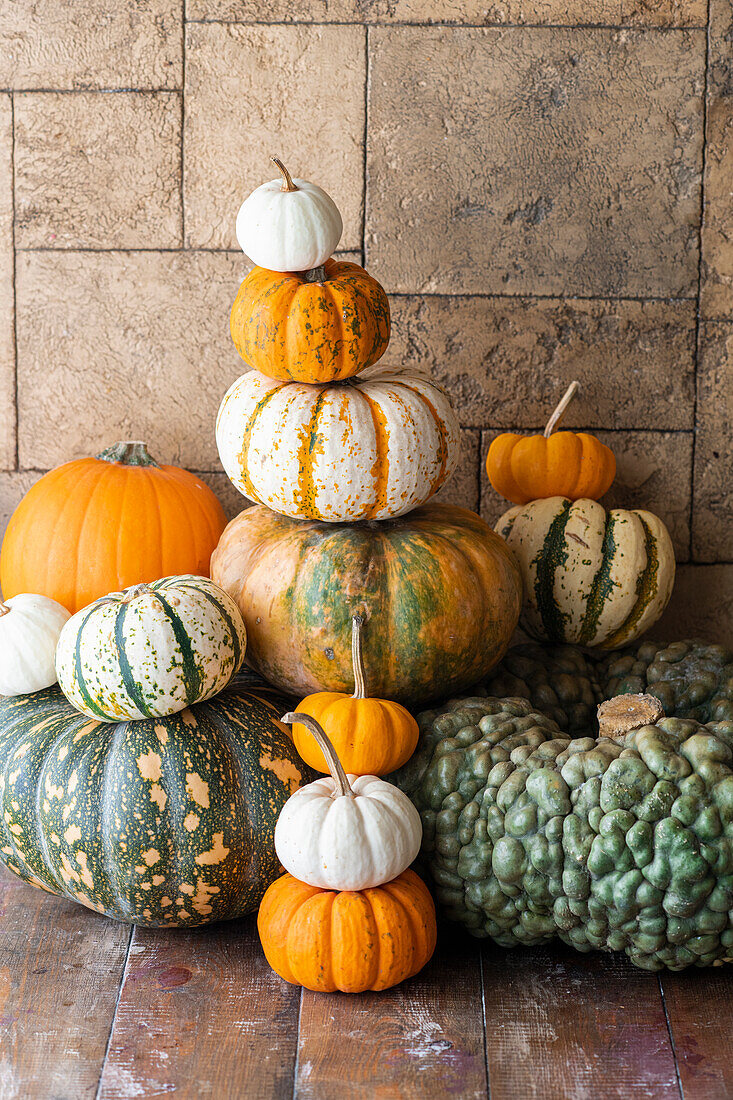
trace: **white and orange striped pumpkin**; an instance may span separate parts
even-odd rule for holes
[[[335,522],[368,519],[380,520],[400,516],[428,500],[452,473],[459,454],[459,424],[449,399],[442,389],[425,378],[409,373],[382,371],[340,383],[312,385],[274,380],[252,370],[237,380],[224,398],[218,414],[216,437],[222,463],[233,484],[247,497],[289,517]]]

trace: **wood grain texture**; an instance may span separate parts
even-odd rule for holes
[[[491,1100],[515,1100],[519,1097],[559,1100],[629,1100],[642,1097],[657,1100],[679,1100],[681,1095],[657,976],[637,969],[620,957],[593,953],[583,957],[567,949],[538,949],[512,952],[488,945],[482,951],[487,1053]]]
[[[300,990],[283,982],[270,969],[263,956],[253,920],[217,925],[190,933],[135,929],[99,1095],[100,1100],[126,1100],[132,1096],[150,1099],[175,1094],[177,1099],[209,1097],[219,1100],[241,1097],[258,1100],[291,1095],[297,1040],[297,1025]]]
[[[295,1095],[299,1100],[326,1100],[349,1097],[378,1097],[382,1100],[411,1097],[429,1100],[459,1095],[463,1100],[485,1097],[487,1092],[481,996],[480,958],[478,943],[464,941],[453,943],[444,937],[431,964],[415,978],[389,991],[356,996],[345,994],[321,995],[304,990],[301,1008]]]
[[[685,1100],[722,1100],[733,1095],[733,975],[730,968],[721,968],[661,975],[661,983],[682,1087]]]
[[[95,1095],[113,1019],[131,931],[130,927],[97,915],[80,906],[30,887],[0,868],[0,1097],[4,1100],[52,1097],[56,1100],[79,1100]]]

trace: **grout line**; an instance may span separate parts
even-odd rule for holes
[[[698,274],[695,335],[693,386],[693,421],[694,425],[692,443],[688,557],[691,562],[694,558],[695,482],[695,478],[698,422],[698,397],[701,321],[702,269],[703,259],[703,226],[705,215],[705,179],[707,156],[707,107],[709,87],[711,2],[707,1],[707,24],[704,80],[702,102],[702,140],[698,242]]]
[[[101,88],[81,86],[74,88],[37,87],[20,88],[10,87],[0,88],[0,93],[23,95],[43,94],[66,95],[93,94],[122,94],[126,93],[147,94],[173,94],[183,91],[180,86],[164,87],[105,87]]]
[[[128,970],[129,959],[131,948],[136,931],[134,924],[131,929],[126,952],[113,1015],[103,1057],[97,1089],[95,1093],[95,1100],[99,1100],[104,1072],[109,1054],[121,998]]]
[[[14,389],[13,402],[15,422],[14,429],[14,471],[20,471],[19,454],[19,407],[18,392],[19,384],[17,326],[17,292],[16,287],[17,265],[16,232],[16,193],[15,120],[15,105],[13,93],[10,97],[10,128],[11,132],[10,153],[11,209],[11,267],[12,305],[13,312],[12,323],[13,367],[13,381]]]
[[[547,31],[562,30],[599,30],[618,31],[623,30],[642,33],[654,32],[661,33],[697,31],[706,29],[703,24],[678,25],[665,25],[622,23],[615,24],[601,23],[518,23],[496,22],[473,23],[461,21],[437,20],[433,21],[383,20],[340,20],[326,21],[314,19],[310,20],[281,20],[195,19],[185,19],[188,24],[254,27],[291,27],[310,26],[315,27],[362,26],[385,28],[413,28],[421,30],[441,29],[460,30],[535,30]]]
[[[680,1100],[685,1100],[683,1087],[680,1073],[675,1043],[671,1023],[668,1012],[661,974],[657,973],[657,978],[659,991],[672,1054],[677,1084],[680,1096]]]

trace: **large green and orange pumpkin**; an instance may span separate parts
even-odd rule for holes
[[[215,698],[165,718],[113,723],[95,721],[74,710],[57,687],[0,701],[0,859],[11,871],[35,886],[66,897],[115,918],[147,926],[186,927],[240,916],[256,909],[265,891],[281,870],[274,849],[274,829],[281,808],[298,786],[316,777],[301,761],[278,717],[285,703],[275,695],[276,705],[240,677]]]
[[[176,574],[208,575],[210,556],[226,523],[225,511],[212,491],[192,473],[177,467],[157,464],[140,441],[114,444],[97,456],[70,461],[44,475],[29,491],[13,513],[7,528],[0,558],[0,586],[6,599],[20,593],[41,594],[57,601],[72,614],[109,592]]]
[[[318,691],[354,691],[351,651],[353,615],[363,617],[362,644],[366,681],[374,696],[405,702],[439,698],[475,683],[497,663],[509,644],[522,604],[519,568],[504,541],[476,514],[458,507],[432,503],[396,520],[337,524],[289,519],[260,506],[246,510],[228,525],[212,558],[212,578],[237,602],[247,627],[249,661],[261,674],[281,688],[303,696]]]

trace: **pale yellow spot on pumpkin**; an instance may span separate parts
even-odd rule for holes
[[[160,906],[164,908],[170,907],[173,903],[171,899],[167,896],[163,896],[160,900]]]
[[[161,875],[153,875],[152,880],[152,885],[157,886],[164,882],[165,876]]]
[[[162,772],[162,761],[160,755],[151,751],[138,757],[137,762],[138,769],[142,777],[156,783],[160,780]]]
[[[48,797],[59,799],[63,798],[65,793],[63,787],[55,787],[49,778],[47,778],[45,784],[45,790]]]
[[[13,851],[12,847],[6,846],[1,849],[4,854],[12,856],[13,855]]]
[[[50,836],[51,841],[55,844],[58,845],[61,843],[60,839],[58,835],[54,833],[50,834]]]
[[[183,824],[187,831],[192,832],[197,828],[200,822],[200,818],[195,813],[191,812],[185,816]]]
[[[151,884],[147,882],[141,884],[141,889],[144,891],[149,891],[151,888]]]
[[[197,773],[187,773],[186,778],[186,787],[188,795],[199,805],[204,808],[209,808],[210,804],[208,783],[202,780]]]
[[[178,912],[178,916],[182,918],[188,918],[192,915],[185,909],[180,909]]]
[[[81,838],[81,828],[77,825],[70,825],[64,834],[64,838],[68,844],[72,844]]]
[[[78,881],[79,876],[76,871],[72,866],[66,855],[62,853],[61,858],[61,873],[62,877],[67,884],[72,881]]]
[[[159,741],[163,746],[167,745],[169,740],[169,736],[168,731],[164,728],[156,728],[156,734]]]
[[[195,891],[195,887],[188,883],[182,883],[180,889],[182,894],[193,895]]]
[[[10,826],[10,830],[14,835],[19,836],[23,835],[23,830],[21,826],[15,823]]]
[[[183,722],[184,725],[194,728],[197,726],[197,721],[190,708],[185,708],[178,716],[179,720]]]
[[[18,748],[14,754],[14,759],[19,759],[23,757],[29,750],[30,745],[27,743]],[[18,775],[17,771],[15,774]]]
[[[142,858],[149,868],[160,859],[160,854],[158,850],[151,848],[143,854]]]
[[[16,770],[16,771],[9,773],[8,778],[11,785],[14,785],[17,779],[20,774],[20,769]]]
[[[154,783],[151,788],[150,793],[151,801],[155,802],[161,811],[164,810],[167,802],[167,795],[159,783]]]
[[[135,869],[136,873],[141,874],[145,874],[146,870],[145,866],[141,865],[135,865],[134,869]]]
[[[213,912],[211,904],[209,904],[211,896],[220,892],[218,886],[214,886],[198,880],[196,892],[192,900],[192,908],[201,915],[207,916]]]
[[[281,782],[289,787],[291,793],[294,793],[300,787],[302,780],[301,774],[293,762],[285,759],[272,757],[269,753],[263,752],[260,756],[259,760],[260,766],[274,773]]]
[[[75,854],[77,862],[81,868],[81,881],[90,889],[94,889],[94,880],[88,868],[88,862],[86,853],[82,851]]]
[[[19,803],[17,801],[13,800],[12,802],[11,800],[11,806],[16,812],[19,811],[20,807]]]
[[[58,756],[58,760],[63,761],[68,754],[68,746],[63,746],[59,749]]]
[[[200,865],[212,865],[221,863],[228,855],[231,850],[223,845],[223,832],[213,834],[213,847],[207,852],[201,853],[195,857],[195,862]]]
[[[69,793],[73,794],[78,784],[78,772],[74,771],[71,775],[69,779],[68,785],[68,789]]]

